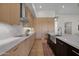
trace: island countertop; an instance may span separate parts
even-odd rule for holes
[[[55,37],[62,41],[78,49],[79,49],[79,36],[75,35],[72,35],[66,34],[61,36],[57,36]]]

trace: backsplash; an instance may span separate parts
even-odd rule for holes
[[[22,26],[18,25],[11,25],[3,23],[0,23],[0,39],[4,39],[7,38],[12,37],[23,34],[23,30]]]

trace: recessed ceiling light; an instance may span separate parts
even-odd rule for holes
[[[64,8],[64,5],[62,5],[62,8]]]
[[[41,4],[40,7],[41,8],[42,8]]]

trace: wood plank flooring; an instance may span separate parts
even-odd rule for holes
[[[50,48],[49,47],[47,43],[47,40],[37,39],[35,42],[35,43],[29,55],[30,56],[54,56],[54,54]]]
[[[44,56],[42,44],[42,41],[38,39],[39,40],[36,40],[34,45],[30,53],[30,56]]]

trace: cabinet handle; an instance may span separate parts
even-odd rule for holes
[[[13,51],[13,52],[17,50],[18,48],[17,46]]]
[[[79,55],[79,53],[73,50],[71,51],[73,52],[78,55]]]
[[[59,41],[59,44],[63,45],[63,43]]]

